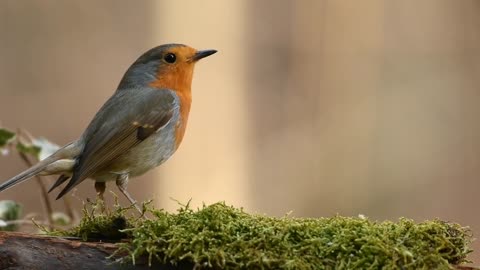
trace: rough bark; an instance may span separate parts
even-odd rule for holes
[[[15,270],[26,269],[30,270],[73,269],[79,270],[104,269],[124,269],[128,270],[132,269],[192,269],[193,265],[189,264],[185,264],[177,266],[154,264],[149,268],[145,260],[137,261],[135,267],[131,264],[121,264],[107,257],[111,255],[116,249],[116,244],[100,242],[85,242],[54,237],[7,232],[0,232],[0,270]]]

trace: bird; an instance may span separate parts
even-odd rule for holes
[[[58,200],[87,178],[93,179],[97,198],[103,201],[107,181],[115,181],[119,190],[137,210],[141,212],[136,202],[126,189],[129,179],[140,175],[162,164],[172,156],[183,140],[190,111],[192,98],[191,89],[194,67],[199,60],[218,52],[214,50],[198,50],[183,44],[165,44],[153,48],[144,53],[128,68],[114,93],[97,112],[79,139],[65,145],[51,155],[24,171],[0,184],[0,193],[37,175],[59,175],[48,193],[68,181],[56,198]]]

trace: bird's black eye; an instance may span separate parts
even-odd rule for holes
[[[164,56],[164,60],[168,63],[174,63],[176,60],[176,55],[172,53],[168,53]]]

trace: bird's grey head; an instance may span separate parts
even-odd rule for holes
[[[158,73],[159,68],[163,65],[170,64],[166,61],[171,61],[171,55],[167,56],[169,49],[177,47],[187,47],[186,45],[180,44],[165,44],[153,48],[149,50],[140,56],[128,69],[124,75],[119,85],[118,89],[132,88],[139,87],[143,87],[155,80]]]
[[[145,87],[150,85],[157,80],[161,74],[170,73],[175,73],[181,70],[193,70],[193,65],[200,59],[216,52],[215,50],[211,50],[199,51],[186,45],[180,44],[165,44],[151,49],[139,57],[129,68],[123,77],[119,85],[118,89]]]

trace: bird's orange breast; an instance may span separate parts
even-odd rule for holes
[[[192,100],[191,91],[191,87],[193,72],[193,66],[190,65],[178,66],[158,71],[157,80],[153,81],[150,86],[158,89],[169,90],[173,90],[179,99],[180,105],[180,117],[175,126],[175,149],[177,149],[182,141],[185,133]]]
[[[184,136],[188,120],[190,108],[191,106],[191,93],[187,93],[177,92],[178,98],[179,96],[180,106],[180,118],[178,122],[176,123],[175,128],[175,149],[177,149],[182,141]]]

